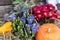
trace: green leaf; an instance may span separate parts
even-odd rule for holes
[[[39,23],[41,26],[44,22],[43,18],[42,21],[41,19]]]
[[[21,2],[17,1],[15,1],[11,4],[15,4],[13,5],[18,4]]]
[[[22,8],[30,8],[31,7],[27,2],[27,0],[24,4],[24,7]]]
[[[34,1],[34,0],[29,1],[32,3],[30,4],[35,4]]]
[[[13,5],[21,3],[23,1],[21,0],[17,0],[15,1],[11,4],[15,4]]]

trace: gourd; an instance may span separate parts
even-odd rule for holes
[[[12,25],[11,27],[12,23],[13,22],[7,22],[3,24],[0,28],[0,33],[1,35],[4,31],[4,33],[11,32],[12,30]]]
[[[37,33],[36,34],[36,38],[35,36],[36,40],[60,40],[60,30],[56,25],[51,23],[46,23],[48,24],[44,24],[39,27]]]

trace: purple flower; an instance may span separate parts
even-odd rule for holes
[[[32,28],[32,32],[35,32],[35,34],[38,29],[39,24],[37,22],[35,23],[34,23]]]
[[[32,15],[28,17],[27,20],[30,25],[33,21],[34,19],[34,16]]]
[[[26,19],[25,17],[21,17],[20,19],[23,23],[24,21],[25,23]]]
[[[14,13],[9,16],[10,19],[14,19],[16,16],[16,14]]]

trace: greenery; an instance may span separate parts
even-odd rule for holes
[[[55,23],[53,22],[55,21],[48,18],[44,18],[46,19],[42,19],[39,23],[41,25],[45,23]]]

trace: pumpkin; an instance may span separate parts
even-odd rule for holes
[[[0,29],[0,34],[4,32],[4,33],[11,32],[12,28],[11,24],[12,26],[12,22],[7,22],[1,26]]]
[[[36,40],[60,40],[60,30],[56,25],[51,23],[46,23],[48,24],[44,24],[39,27],[37,33],[36,34],[36,38],[35,36]]]

